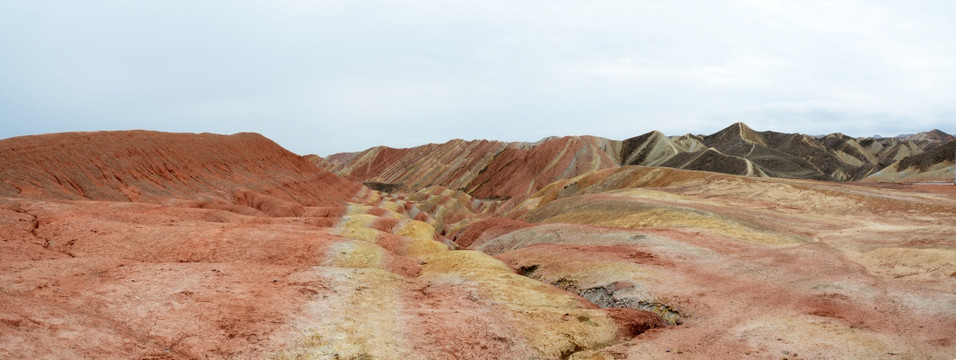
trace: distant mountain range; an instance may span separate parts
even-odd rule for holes
[[[915,134],[903,134],[892,137],[899,140],[928,140],[942,142],[947,142],[956,139],[956,136],[943,132],[943,131],[934,129],[934,130],[926,132]],[[873,138],[878,139],[884,138],[879,135],[874,135]]]
[[[334,154],[324,159],[317,156],[308,157],[318,165],[350,180],[386,184],[400,184],[414,190],[436,185],[464,191],[477,198],[503,199],[529,195],[556,180],[575,177],[597,170],[631,165],[656,166],[750,176],[843,181],[953,181],[953,158],[956,136],[937,130],[890,138],[869,137],[855,138],[838,133],[820,136],[754,130],[743,123],[736,123],[710,135],[667,136],[657,130],[621,141],[591,136],[550,137],[534,143],[479,140],[469,141],[457,139],[441,144],[429,144],[411,148],[400,149],[378,146],[360,152]]]

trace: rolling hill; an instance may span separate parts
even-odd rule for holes
[[[948,135],[938,130],[909,136],[905,139],[889,138],[853,138],[839,133],[822,136],[755,131],[742,123],[736,123],[711,135],[696,135],[670,136],[654,131],[620,141],[590,136],[547,138],[535,143],[507,143],[483,140],[475,141],[454,140],[443,144],[432,144],[406,149],[376,147],[357,153],[333,154],[326,159],[325,168],[347,179],[385,183],[400,183],[414,190],[436,185],[462,190],[480,199],[509,199],[528,196],[554,180],[571,178],[595,170],[633,165],[670,167],[679,169],[708,171],[745,176],[840,181],[854,181],[866,178],[909,156],[918,155],[940,146]],[[926,178],[941,177],[928,174]]]

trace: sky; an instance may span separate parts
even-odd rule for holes
[[[259,132],[295,153],[324,155],[362,150],[374,146],[408,147],[460,138],[531,142],[552,135],[594,135],[620,140],[657,130],[669,135],[710,134],[741,120],[755,130],[820,134],[839,132],[852,136],[893,135],[938,129],[956,134],[956,1],[636,1],[417,0],[403,1],[235,1],[88,1],[0,0],[0,138],[55,132],[142,129],[179,132]]]

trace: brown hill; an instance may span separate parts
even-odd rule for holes
[[[690,152],[687,145],[688,141],[680,144],[658,131],[653,131],[648,133],[622,141],[622,146],[620,152],[622,165],[640,165],[653,166],[662,164],[672,157],[682,153]],[[703,147],[703,143],[691,139],[690,144],[698,144]]]
[[[326,169],[330,168],[334,165],[327,160],[317,155],[309,154],[302,157],[304,158],[318,167],[322,169]]]
[[[565,137],[549,140],[527,150],[519,148],[510,148],[499,152],[471,182],[469,192],[478,198],[509,198],[522,196],[532,193],[556,180],[573,177],[601,169],[616,167],[616,159],[608,149],[618,146],[606,139],[589,136]]]
[[[0,140],[0,358],[297,359],[637,359],[675,357],[719,359],[762,358],[945,358],[956,352],[954,301],[956,186],[849,183],[773,178],[764,175],[852,177],[870,164],[888,161],[907,171],[943,171],[954,146],[888,139],[858,140],[838,134],[822,137],[754,131],[739,123],[713,135],[670,137],[655,132],[620,142],[592,137],[548,138],[536,143],[452,142],[409,149],[374,148],[362,153],[300,157],[253,133],[229,136],[138,132],[58,134]],[[749,175],[743,176],[660,167],[618,165],[625,162],[662,163]],[[379,190],[316,168],[335,168]]]
[[[510,221],[476,222],[461,231],[461,239],[472,249],[494,254],[524,275],[576,293],[600,306],[646,309],[662,316],[671,326],[604,349],[576,354],[575,358],[636,359],[679,357],[718,359],[767,358],[944,358],[956,348],[949,335],[956,329],[956,315],[951,307],[956,258],[953,214],[956,209],[954,186],[933,186],[950,190],[927,193],[911,185],[873,186],[856,183],[749,177],[658,167],[628,166],[557,181],[532,195],[504,215]]]
[[[956,139],[922,153],[905,157],[868,177],[863,181],[894,182],[953,182],[956,176],[954,166],[956,162]]]
[[[615,167],[618,161],[615,155],[620,143],[592,136],[582,136],[545,139],[537,143],[509,143],[483,140],[475,141],[454,140],[441,144],[430,144],[414,148],[400,149],[377,147],[353,154],[337,154],[329,156],[327,160],[333,164],[329,170],[354,181],[367,181],[407,185],[413,192],[434,185],[466,191],[476,198],[487,199],[505,199],[529,194],[555,180],[575,176],[598,169]]]
[[[0,140],[0,305],[0,359],[57,358],[227,359],[244,358],[440,359],[561,358],[579,350],[596,349],[665,324],[658,314],[634,309],[602,309],[578,296],[518,274],[502,262],[478,251],[452,251],[440,234],[495,208],[497,204],[478,201],[461,191],[436,186],[411,194],[383,194],[315,167],[322,159],[296,156],[259,135],[176,134],[132,131],[56,134]]]
[[[952,140],[945,144],[926,152],[915,155],[909,156],[900,160],[897,167],[900,170],[904,170],[915,169],[919,171],[925,171],[933,167],[937,167],[941,165],[953,163],[954,157],[956,153],[956,140]]]
[[[456,139],[443,144],[432,144],[406,149],[397,149],[386,147],[374,147],[358,153],[346,153],[330,155],[326,160],[333,164],[329,170],[346,178],[359,182],[370,181],[384,183],[402,183],[414,191],[430,186],[437,185],[453,189],[467,189],[471,183],[496,155],[507,148],[522,147],[520,143],[508,143],[493,141],[467,141]]]
[[[182,134],[147,131],[65,133],[20,137],[0,140],[0,195],[11,196],[93,200],[158,202],[171,198],[234,202],[255,207],[257,202],[270,202],[269,198],[275,198],[301,205],[316,206],[340,205],[362,191],[362,186],[342,179],[288,151],[259,134],[243,133],[228,136],[211,134]]]
[[[709,148],[703,151],[682,153],[675,155],[660,165],[662,166],[683,169],[689,169],[739,175],[752,176],[766,176],[759,168],[755,167],[751,161],[745,158],[726,154],[719,151],[713,148]]]
[[[820,137],[769,131],[758,132],[742,123],[736,123],[711,135],[666,136],[656,131],[619,141],[591,136],[550,138],[534,143],[511,143],[455,140],[442,144],[431,144],[408,149],[372,148],[359,153],[346,153],[330,155],[328,169],[351,180],[406,184],[412,191],[435,185],[462,190],[479,199],[506,199],[527,196],[552,181],[573,177],[595,170],[630,165],[661,166],[690,170],[700,170],[747,176],[846,181],[860,180],[908,156],[919,154],[937,147],[939,143],[924,138],[942,138],[944,133],[935,131],[907,140],[892,138],[854,138],[838,133]]]
[[[906,140],[911,141],[929,141],[939,143],[944,143],[956,140],[956,136],[949,134],[937,129],[933,130],[919,133],[906,137]]]

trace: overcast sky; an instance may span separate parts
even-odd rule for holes
[[[259,132],[294,152],[325,155],[382,145],[406,147],[458,138],[533,141],[549,135],[596,135],[620,140],[657,129],[669,135],[708,134],[741,120],[755,129],[818,134],[841,132],[854,136],[892,135],[937,129],[956,134],[956,1],[488,1],[196,1],[84,1],[0,0],[0,138],[52,132],[133,129],[213,133]]]

